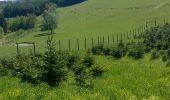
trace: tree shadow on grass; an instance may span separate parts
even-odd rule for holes
[[[44,32],[39,34],[34,35],[34,37],[38,37],[47,36],[48,34],[48,32]]]
[[[66,7],[70,6],[81,3],[86,1],[88,0],[63,0],[60,2],[58,2],[58,6],[61,7]]]

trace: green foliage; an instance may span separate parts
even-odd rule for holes
[[[111,54],[112,50],[111,48],[107,47],[105,47],[103,51],[103,54],[107,56]]]
[[[6,33],[7,31],[7,24],[5,19],[3,15],[0,13],[0,27],[2,27],[4,32]]]
[[[20,77],[23,81],[27,81],[36,84],[34,83],[38,83],[40,79],[42,73],[42,69],[41,71],[43,63],[41,58],[39,57],[35,57],[32,55],[20,55],[19,58],[15,59],[14,58],[10,59],[7,58],[1,59],[1,63],[3,67],[4,65],[4,69],[12,70],[13,71],[13,75]]]
[[[159,58],[159,52],[156,50],[155,49],[152,53],[151,57],[153,58],[151,59],[155,59]]]
[[[94,46],[91,50],[93,54],[102,54],[104,50],[104,45],[103,44],[99,44],[99,45]]]
[[[115,58],[118,58],[119,59],[126,55],[127,51],[127,48],[125,44],[121,41],[117,44],[117,46],[112,48],[111,55],[112,56]]]
[[[97,77],[101,77],[105,71],[105,70],[98,65],[94,64],[96,65],[93,65],[91,70],[92,76],[96,78]]]
[[[9,3],[4,7],[2,13],[3,11],[3,15],[7,18],[19,16],[28,16],[26,15],[31,14],[40,15],[43,11],[44,5],[46,1],[47,0],[31,0],[27,1],[22,2],[21,0],[21,2],[19,1],[11,3]]]
[[[160,56],[161,56],[163,61],[165,62],[169,60],[170,52],[169,54],[170,50],[169,52],[170,46],[170,33],[169,35],[170,29],[170,24],[166,23],[165,25],[156,27],[151,29],[152,30],[149,30],[145,33],[143,37],[144,41],[144,43],[146,46],[147,47],[152,49],[156,49],[156,51],[152,53],[152,58],[157,58],[159,54],[158,54],[160,51]]]
[[[8,69],[3,67],[0,63],[0,76],[3,76],[8,75]]]
[[[132,58],[138,59],[143,57],[145,53],[145,48],[144,44],[139,42],[140,43],[132,43],[132,44],[129,48],[129,56],[134,57]]]
[[[20,29],[26,29],[24,30],[28,29],[36,27],[35,26],[36,20],[36,16],[34,15],[29,15],[27,16],[19,16],[13,19],[12,22],[9,23],[9,30],[14,31],[18,31]]]
[[[94,58],[92,54],[88,52],[83,60],[83,64],[87,67],[92,67],[90,66],[94,65]]]
[[[44,61],[45,65],[42,67],[44,67],[43,69],[42,80],[46,82],[51,86],[59,85],[59,83],[67,79],[67,76],[68,72],[66,66],[67,62],[66,61],[64,57],[63,59],[63,53],[61,52],[56,52],[54,45],[51,43],[49,42],[51,41],[47,41],[47,49],[44,56]]]
[[[72,68],[73,65],[80,60],[80,59],[79,55],[70,53],[67,55],[66,54],[67,62],[67,66],[68,68]]]
[[[89,71],[85,65],[76,63],[73,67],[73,71],[75,76],[75,81],[78,86],[92,88],[93,86],[93,80],[89,72]]]
[[[30,55],[26,56],[21,55],[17,60],[17,63],[14,63],[14,69],[17,73],[17,77],[18,75],[23,81],[27,81],[36,84],[34,83],[39,83],[40,81],[41,76],[42,78],[42,64],[43,66],[42,58],[38,57],[34,57],[33,54],[31,57]]]
[[[42,32],[43,31],[50,30],[51,31],[56,28],[58,23],[57,22],[58,17],[56,13],[56,8],[57,6],[55,4],[51,3],[47,4],[46,5],[46,9],[42,15],[43,19],[43,21],[41,27]]]
[[[3,36],[4,32],[2,27],[0,27],[0,39],[4,37]]]
[[[0,27],[0,34],[3,35],[4,33],[3,29],[4,28]]]

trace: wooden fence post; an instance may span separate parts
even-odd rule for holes
[[[94,46],[94,42],[92,37],[91,43],[92,41],[92,49]]]
[[[20,44],[16,43],[17,47],[17,58],[19,58],[19,45]]]
[[[110,44],[110,38],[108,34],[108,47]]]
[[[135,38],[135,30],[133,30],[133,38]]]
[[[69,51],[71,51],[71,42],[69,38]]]
[[[33,42],[34,54],[35,57],[35,51],[36,53],[35,46],[35,42]]]
[[[99,45],[99,36],[98,38],[98,47]]]
[[[87,46],[86,42],[87,42],[85,37],[85,50],[87,49],[86,45]]]
[[[112,35],[113,45],[114,43],[114,35]]]
[[[124,32],[124,37],[125,41],[127,38],[126,35],[127,37],[127,33],[125,32]]]
[[[105,43],[105,39],[103,35],[103,46]]]
[[[117,33],[117,44],[119,41],[119,35]]]
[[[157,20],[155,18],[154,24],[155,22],[155,28],[157,25]]]
[[[79,52],[80,47],[79,49],[79,40],[79,39],[77,39],[77,46],[78,48],[77,48]]]
[[[129,37],[131,40],[132,31],[130,29]]]
[[[123,37],[122,34],[122,33],[120,34],[121,36],[121,42]]]
[[[127,39],[129,39],[129,32],[125,33],[127,34]]]
[[[166,20],[164,18],[164,24],[166,24]]]
[[[61,43],[59,39],[59,51],[61,51]]]

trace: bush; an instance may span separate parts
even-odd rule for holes
[[[170,60],[169,60],[166,65],[168,67],[170,67]]]
[[[47,50],[44,55],[44,63],[45,63],[43,67],[42,81],[47,82],[50,86],[54,86],[56,85],[58,86],[60,82],[66,80],[67,78],[68,71],[67,70],[66,65],[67,63],[65,58],[64,57],[62,52],[56,52],[54,45],[52,45],[48,40],[47,42]]]
[[[40,81],[41,76],[42,78],[42,67],[43,65],[42,58],[38,57],[34,57],[33,55],[21,55],[17,60],[16,64],[15,62],[14,64],[14,68],[18,75],[23,81],[27,81],[32,83],[35,84],[39,83]]]
[[[97,77],[98,77],[102,76],[104,72],[105,72],[103,68],[102,68],[98,65],[94,65],[91,70],[92,76],[96,78]]]
[[[91,87],[89,88],[93,87],[93,81],[92,83],[93,80],[91,76],[88,71],[88,70],[85,65],[81,64],[77,64],[79,63],[75,64],[73,67],[73,71],[75,76],[75,81],[77,85],[84,87]]]
[[[25,29],[23,30],[34,28],[35,26],[35,21],[36,23],[35,19],[36,21],[36,16],[34,15],[29,15],[27,16],[18,16],[15,18],[10,22],[9,23],[9,30],[14,31],[18,31],[20,29]]]
[[[101,45],[97,45],[92,48],[92,53],[95,54],[99,54],[97,55],[102,54],[103,54],[104,49],[105,49],[103,44],[99,44]]]
[[[0,35],[3,35],[4,33],[3,29],[4,28],[0,27]]]
[[[87,67],[91,67],[94,63],[94,58],[92,54],[91,53],[87,53],[84,59],[83,60],[83,64]]]
[[[6,68],[1,65],[0,66],[0,76],[4,76],[8,74],[8,69]]]
[[[0,33],[0,39],[4,38],[3,37],[2,33],[1,35]]]
[[[155,50],[152,52],[152,59],[156,59],[159,58],[159,52]]]
[[[129,49],[129,56],[134,57],[132,58],[138,59],[143,57],[145,52],[143,51],[145,51],[144,48],[145,46],[143,44],[139,43],[133,43]]]
[[[165,56],[162,56],[162,61],[165,62],[169,59],[168,58],[167,55],[163,55]]]
[[[107,56],[111,54],[111,48],[107,47],[105,49],[104,47],[103,53],[106,57]]]
[[[79,58],[80,59],[78,55],[74,54],[70,54],[72,53],[68,54],[66,58],[67,58],[67,65],[65,65],[69,68],[71,68],[77,61],[78,63]]]
[[[111,52],[111,55],[115,58],[119,58],[117,59],[121,58],[126,55],[127,51],[127,47],[125,45],[121,40],[115,48],[114,46]]]

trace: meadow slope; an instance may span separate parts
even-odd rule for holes
[[[21,82],[20,79],[11,76],[0,77],[0,99],[3,100],[34,100],[38,99],[45,100],[87,100],[139,100],[169,100],[170,96],[170,68],[168,67],[164,67],[166,66],[160,59],[156,60],[151,60],[150,58],[150,54],[147,54],[143,59],[137,60],[132,60],[134,59],[128,57],[124,57],[124,58],[119,60],[115,60],[111,57],[95,56],[96,60],[95,61],[103,67],[103,68],[108,71],[101,77],[96,80],[93,89],[88,89],[79,87],[73,84],[72,85],[72,80],[70,80],[70,76],[67,82],[63,82],[60,87],[52,88],[45,84],[37,85],[39,86],[34,86],[25,82]]]
[[[95,38],[98,36],[105,36],[122,33],[122,32],[126,32],[134,29],[145,23],[147,21],[155,20],[155,17],[161,25],[162,22],[163,24],[163,20],[169,21],[170,11],[169,13],[170,5],[170,1],[168,0],[115,0],[90,0],[83,2],[83,3],[72,6],[60,8],[58,8],[58,14],[59,18],[58,20],[59,26],[55,31],[54,40],[58,42],[58,40],[61,40],[63,48],[69,47],[68,46],[68,39],[69,39],[73,42],[74,42],[72,47],[75,48],[75,42],[77,38],[81,40],[79,45],[83,45],[84,38],[91,39],[92,37]],[[43,51],[47,37],[44,34],[48,32],[41,32],[39,28],[38,27],[39,26],[41,21],[41,17],[39,17],[37,21],[37,27],[34,31],[29,32],[27,33],[32,33],[21,39],[18,41],[28,41],[35,42],[37,45],[38,51]],[[15,50],[15,46],[11,45],[1,46],[0,47],[0,55],[4,55],[13,54]]]

